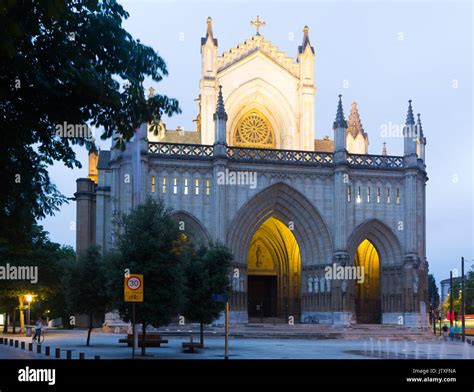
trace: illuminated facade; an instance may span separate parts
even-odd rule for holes
[[[127,211],[148,195],[162,199],[175,210],[175,218],[184,224],[186,234],[195,242],[221,241],[234,253],[233,269],[229,271],[233,292],[230,302],[231,322],[290,320],[297,322],[347,325],[351,323],[377,323],[419,326],[427,323],[427,274],[425,216],[425,185],[427,178],[424,157],[425,140],[419,119],[415,122],[410,101],[404,132],[404,156],[369,155],[367,138],[355,102],[346,122],[340,96],[333,126],[333,137],[314,138],[314,108],[316,91],[314,66],[315,52],[310,43],[309,29],[305,26],[296,61],[281,51],[259,33],[231,50],[218,54],[218,42],[213,33],[212,21],[208,18],[206,35],[201,41],[201,72],[199,104],[195,131],[169,130],[162,122],[156,136],[145,123],[138,132],[137,140],[124,151],[100,151],[98,163],[98,185],[89,179],[79,179],[77,194],[77,248],[79,252],[92,243],[96,243],[106,250],[113,246],[111,224],[114,211]],[[334,267],[358,267],[364,274],[364,280],[345,275],[328,278],[327,270]]]

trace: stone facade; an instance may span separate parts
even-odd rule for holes
[[[79,179],[77,196],[78,252],[91,242],[96,242],[106,251],[112,247],[111,224],[114,211],[128,211],[134,204],[134,187],[140,187],[141,200],[148,194],[161,199],[173,209],[176,219],[185,223],[186,233],[196,242],[219,241],[229,247],[235,256],[231,273],[233,292],[230,302],[231,322],[248,322],[247,262],[250,243],[259,226],[269,217],[274,217],[290,227],[299,247],[301,274],[298,278],[298,310],[292,312],[296,322],[346,325],[357,322],[355,280],[324,280],[326,266],[354,266],[354,256],[360,243],[367,238],[376,248],[380,264],[380,294],[378,298],[382,323],[419,326],[426,322],[427,282],[425,196],[426,170],[424,162],[424,137],[420,122],[415,123],[410,102],[404,134],[405,156],[355,154],[347,149],[347,138],[359,138],[358,148],[367,149],[368,139],[362,128],[348,131],[340,98],[335,123],[331,152],[314,151],[314,49],[310,46],[307,27],[296,62],[282,54],[260,35],[255,35],[243,45],[217,56],[217,43],[208,19],[208,32],[202,43],[202,69],[199,128],[200,144],[167,143],[163,137],[157,141],[144,123],[133,146],[140,150],[139,161],[134,158],[134,147],[123,151],[101,152],[98,168],[98,185],[94,187],[90,180]],[[255,108],[268,119],[275,141],[273,148],[261,149],[234,145],[235,126],[243,114]],[[255,174],[256,184],[224,184],[218,180],[226,173]],[[88,218],[95,207],[95,221]]]

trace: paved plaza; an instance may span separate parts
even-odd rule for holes
[[[474,346],[459,342],[446,342],[439,340],[395,341],[388,339],[350,340],[336,339],[256,339],[237,338],[229,340],[229,353],[230,359],[388,359],[474,359]],[[131,349],[124,344],[119,344],[118,340],[126,335],[98,332],[92,334],[90,347],[85,346],[87,331],[80,330],[68,331],[51,331],[47,332],[42,352],[45,346],[51,346],[51,357],[23,350],[5,345],[0,345],[0,359],[43,359],[54,358],[55,348],[60,347],[62,359],[66,357],[66,350],[72,350],[72,358],[77,359],[80,353],[84,353],[86,359],[93,359],[97,354],[103,359],[131,359]],[[181,343],[190,339],[185,337],[166,337],[170,342],[159,348],[146,348],[146,358],[139,356],[141,350],[137,350],[137,359],[223,359],[224,353],[224,339],[220,337],[205,337],[205,348],[194,354],[183,353],[181,349]],[[1,336],[30,342],[30,338],[18,335],[7,334]],[[198,336],[194,336],[194,341],[198,340]]]

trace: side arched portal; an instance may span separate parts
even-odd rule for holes
[[[178,224],[180,229],[189,239],[193,243],[197,246],[202,245],[200,244],[207,245],[211,238],[208,232],[198,219],[188,212],[184,211],[176,211],[172,213],[172,217]]]
[[[354,281],[352,287],[354,302],[352,308],[355,314],[356,323],[381,323],[385,314],[392,314],[403,311],[404,307],[402,290],[404,277],[402,268],[403,262],[403,256],[400,241],[390,227],[375,218],[358,226],[351,235],[348,242],[348,250],[351,264],[355,266],[364,267],[364,281],[360,283]]]

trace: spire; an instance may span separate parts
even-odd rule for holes
[[[347,123],[344,117],[342,102],[342,95],[339,95],[339,99],[337,111],[336,118],[333,124],[333,129],[340,128],[347,128]]]
[[[207,19],[207,29],[206,36],[202,38],[201,39],[201,45],[204,45],[210,39],[211,39],[216,47],[218,45],[218,41],[213,36],[212,23],[212,19],[213,18],[209,17]]]
[[[423,136],[423,131],[421,121],[421,115],[419,112],[417,115],[417,125],[419,132],[420,138],[423,139],[424,135]]]
[[[222,87],[223,86],[219,85],[219,91],[218,95],[216,111],[214,115],[214,118],[217,119],[223,119],[227,120],[227,115],[225,111],[224,102],[222,92]]]
[[[415,123],[412,106],[412,100],[408,100],[409,104],[406,121],[406,125],[414,125]]]
[[[388,155],[387,152],[386,142],[383,142],[383,146],[382,153],[383,156],[387,156]]]
[[[313,54],[314,54],[314,48],[311,46],[309,38],[309,27],[306,25],[303,30],[303,38],[302,45],[298,47],[298,51],[300,54],[304,53],[305,50],[308,45],[310,47]]]
[[[365,136],[364,130],[361,122],[360,117],[358,110],[357,104],[354,100],[351,105],[351,111],[349,116],[347,132],[350,132],[351,134],[354,138],[360,133],[364,136]]]

